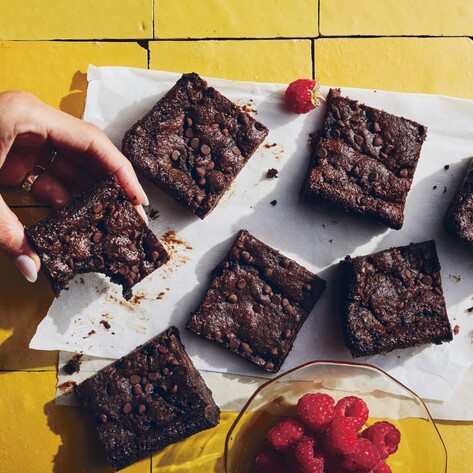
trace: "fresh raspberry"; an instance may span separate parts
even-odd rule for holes
[[[356,443],[356,447],[354,452],[346,455],[342,465],[350,472],[358,472],[356,473],[368,472],[377,466],[381,460],[380,455],[376,447],[371,442],[371,441],[365,438],[359,438]]]
[[[367,421],[369,415],[369,411],[367,406],[365,402],[361,399],[355,396],[348,396],[343,398],[338,401],[335,407],[335,417],[340,417],[342,416],[352,418],[356,427],[358,431]]]
[[[266,449],[256,457],[255,463],[256,469],[256,473],[287,473],[285,469],[282,464],[282,457],[278,453],[268,449]]]
[[[294,456],[298,471],[301,473],[324,473],[324,459],[320,454],[316,454],[314,450],[316,441],[311,437],[305,436],[294,446]]]
[[[369,473],[392,473],[392,471],[390,467],[383,461],[382,461]]]
[[[323,99],[319,91],[320,86],[317,80],[303,79],[299,79],[291,83],[290,83],[285,92],[285,102],[288,109],[295,113],[302,114],[307,113],[318,106]]]
[[[343,417],[335,417],[327,429],[325,437],[325,445],[328,450],[333,453],[340,453],[347,454],[352,453],[355,451],[358,439],[357,434],[357,430],[351,418]]]
[[[386,458],[397,451],[400,440],[400,431],[393,425],[386,421],[380,421],[370,426],[362,432],[362,437],[369,439],[378,450],[382,459]]]
[[[277,450],[283,450],[300,440],[304,434],[304,426],[300,421],[295,418],[285,418],[269,430],[266,435],[267,440],[270,446]]]
[[[308,393],[300,398],[297,404],[297,412],[300,419],[310,428],[317,432],[322,432],[328,427],[334,416],[334,400],[330,395],[319,393]]]

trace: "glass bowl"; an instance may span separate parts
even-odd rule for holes
[[[380,369],[371,366],[346,362],[328,362],[324,361],[307,363],[272,379],[257,389],[243,408],[227,434],[224,457],[225,473],[255,473],[254,460],[263,449],[266,430],[283,417],[294,415],[297,401],[303,394],[310,392],[319,392],[331,395],[336,401],[345,396],[354,395],[362,398],[368,406],[370,411],[369,425],[379,420],[387,420],[395,425],[401,433],[401,440],[398,451],[389,457],[387,462],[394,473],[406,473],[423,471],[431,473],[445,473],[447,469],[447,452],[442,439],[425,405],[418,396]]]

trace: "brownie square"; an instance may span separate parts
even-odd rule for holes
[[[211,285],[200,306],[192,315],[186,328],[206,339],[211,340],[249,360],[269,372],[278,372],[289,353],[300,329],[326,286],[326,282],[310,272],[294,261],[250,235],[246,230],[242,230],[224,260],[215,268]]]
[[[202,219],[213,210],[217,203],[249,159],[268,134],[268,129],[221,94],[195,73],[183,75],[169,92],[141,119],[127,131],[123,139],[122,150],[136,168],[173,198]]]
[[[99,437],[105,448],[109,462],[117,471],[176,442],[203,430],[216,426],[219,422],[220,411],[213,400],[211,392],[188,356],[181,342],[177,328],[172,327],[81,383],[77,388],[77,393],[86,410],[94,419]]]
[[[46,275],[57,297],[70,280],[80,273],[99,272],[109,276],[112,282],[122,285],[124,298],[130,299],[132,295],[132,287],[163,264],[169,260],[169,256],[155,235],[147,226],[125,194],[117,180],[112,174],[89,190],[79,195],[66,205],[41,221],[25,230],[27,236],[40,257],[42,270]]]
[[[352,258],[347,256],[343,262],[341,289],[342,309],[342,321],[346,346],[351,350],[353,357],[368,356],[427,343],[440,343],[452,340],[452,332],[446,309],[441,282],[440,266],[436,250],[435,242],[433,240],[401,247],[393,248],[370,255]]]
[[[445,226],[449,234],[453,237],[461,241],[471,247],[473,247],[473,159],[471,159],[464,178],[448,210],[445,220]]]
[[[327,107],[322,130],[312,139],[312,150],[309,170],[301,192],[307,198],[326,202],[337,205],[348,213],[368,216],[381,223],[395,229],[400,229],[403,223],[405,202],[410,189],[422,146],[426,136],[426,127],[410,120],[375,109],[340,95],[340,89],[331,89],[326,100]]]

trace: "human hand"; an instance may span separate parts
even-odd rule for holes
[[[30,190],[39,199],[56,207],[61,207],[75,194],[92,186],[94,182],[109,173],[114,173],[131,201],[146,221],[146,216],[140,204],[148,205],[147,198],[130,163],[99,128],[46,105],[32,95],[25,92],[9,91],[0,94],[0,185],[19,186],[26,181],[30,182]],[[0,196],[0,252],[6,253],[13,261],[28,281],[35,282],[40,266],[39,257],[29,243],[25,235],[23,226],[15,215]],[[54,156],[53,162],[47,162]]]

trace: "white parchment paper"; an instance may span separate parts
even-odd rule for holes
[[[429,95],[419,95],[344,88],[342,93],[367,104],[418,121],[428,127],[428,134],[407,202],[404,226],[400,231],[391,230],[362,218],[350,216],[326,206],[306,203],[299,199],[299,190],[308,165],[308,136],[322,124],[323,108],[302,116],[288,113],[282,104],[285,85],[239,82],[209,79],[209,83],[238,104],[257,111],[255,117],[271,129],[267,139],[251,159],[213,212],[202,221],[181,207],[147,181],[142,179],[150,200],[150,227],[162,238],[172,255],[172,261],[135,287],[135,298],[128,303],[121,298],[121,289],[100,275],[93,274],[77,277],[52,305],[31,342],[31,348],[75,352],[116,359],[171,325],[180,327],[183,340],[196,366],[202,370],[260,376],[261,372],[246,361],[184,330],[189,315],[198,305],[210,282],[209,273],[225,254],[239,229],[245,228],[257,237],[328,281],[328,288],[304,325],[284,366],[283,371],[310,360],[352,360],[344,345],[338,317],[339,281],[338,262],[347,255],[363,255],[391,247],[434,238],[437,244],[450,322],[460,330],[452,342],[438,346],[425,346],[357,360],[379,366],[427,400],[445,401],[450,397],[473,360],[473,314],[466,310],[472,306],[473,253],[448,237],[442,227],[442,219],[466,167],[467,158],[473,155],[473,101]],[[126,68],[89,66],[89,85],[84,119],[100,126],[119,148],[125,131],[151,107],[180,78],[178,74]],[[279,170],[278,179],[268,179],[265,174],[270,167]]]

